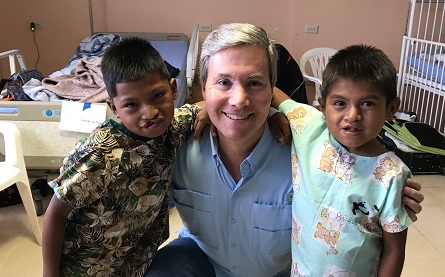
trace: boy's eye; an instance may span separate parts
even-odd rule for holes
[[[341,106],[345,105],[345,102],[343,101],[336,101],[332,104],[335,106]]]
[[[126,103],[125,102],[124,107],[129,108],[135,107],[135,103]]]
[[[373,106],[376,104],[374,102],[370,101],[366,101],[364,102],[363,102],[362,106]]]
[[[162,98],[165,94],[164,92],[159,92],[161,93],[156,93],[153,97],[153,99],[158,99]]]

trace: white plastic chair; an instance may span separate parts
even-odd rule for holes
[[[318,98],[321,94],[320,90],[322,83],[322,74],[328,62],[330,57],[335,54],[338,50],[331,48],[323,47],[318,48],[314,48],[307,51],[301,56],[299,65],[302,73],[304,77],[311,81],[315,83],[315,99],[312,103],[313,106],[319,106]],[[312,75],[308,74],[306,71],[306,63],[309,61],[311,67]]]
[[[0,131],[3,135],[5,146],[5,161],[0,162],[0,190],[6,189],[15,183],[18,189],[27,214],[30,221],[38,244],[42,245],[42,235],[35,208],[30,185],[24,161],[21,138],[19,130],[15,124],[5,121],[0,121]]]

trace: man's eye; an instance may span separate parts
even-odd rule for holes
[[[219,80],[217,83],[222,86],[226,86],[230,85],[230,82],[227,80]]]
[[[263,84],[262,82],[258,81],[254,80],[256,81],[253,81],[249,82],[249,86],[255,87],[260,86],[264,85]]]

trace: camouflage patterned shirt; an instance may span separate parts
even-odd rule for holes
[[[192,131],[196,116],[200,109],[195,105],[186,105],[175,111],[175,115],[166,133],[159,137],[151,139],[141,137],[131,132],[113,120],[108,120],[95,129],[91,135],[77,143],[74,149],[65,160],[59,177],[52,181],[50,185],[59,199],[74,208],[67,219],[61,264],[61,276],[142,276],[146,272],[157,249],[169,237],[168,214],[168,187],[176,151]]]

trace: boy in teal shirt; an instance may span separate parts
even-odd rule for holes
[[[406,179],[411,176],[410,171],[393,152],[388,152],[379,142],[376,137],[387,119],[392,117],[397,110],[400,102],[396,95],[396,71],[391,61],[383,52],[373,47],[364,45],[353,45],[340,51],[331,58],[323,74],[323,83],[322,94],[319,100],[321,112],[310,106],[286,100],[286,95],[274,91],[274,105],[287,116],[290,123],[293,138],[292,149],[292,180],[294,191],[292,214],[292,276],[344,276],[400,276],[403,267],[407,228],[411,221],[401,202],[402,189]]]

